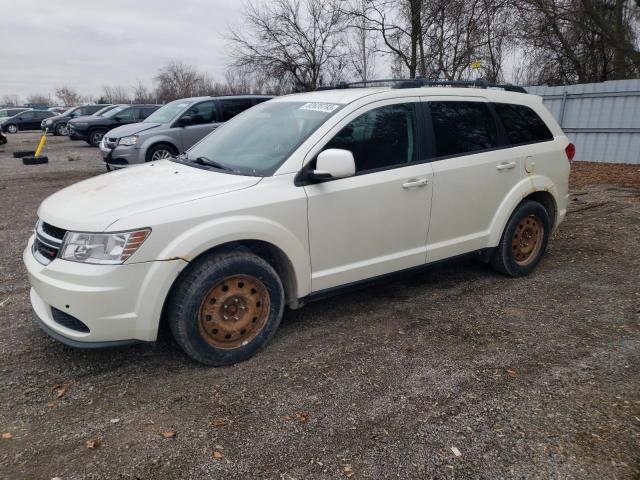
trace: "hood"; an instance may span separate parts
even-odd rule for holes
[[[162,124],[156,123],[147,123],[141,122],[120,126],[115,128],[109,131],[109,137],[117,138],[121,138],[127,136],[134,135],[157,127]]]
[[[165,160],[145,164],[97,176],[72,185],[52,195],[43,201],[38,210],[38,216],[51,225],[68,230],[98,232],[104,231],[116,221],[128,216],[206,197],[210,197],[253,186],[259,182],[262,178],[221,173]]]

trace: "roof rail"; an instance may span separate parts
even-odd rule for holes
[[[475,80],[428,80],[421,77],[411,79],[380,79],[351,82],[341,82],[333,86],[326,86],[317,88],[317,90],[342,89],[351,88],[360,88],[382,83],[393,83],[392,88],[400,89],[439,86],[459,87],[468,88],[499,88],[508,91],[522,93],[527,93],[526,89],[520,86],[509,84],[498,84],[488,83],[486,80],[479,78]]]

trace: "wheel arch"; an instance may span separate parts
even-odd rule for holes
[[[143,156],[146,163],[147,159],[147,155],[150,149],[156,146],[161,145],[166,145],[172,148],[175,152],[180,153],[180,149],[172,138],[167,136],[156,136],[144,141],[142,147],[143,152]]]
[[[494,247],[498,245],[503,232],[510,217],[522,202],[529,200],[535,201],[541,204],[549,214],[553,230],[557,226],[558,218],[558,192],[554,183],[548,177],[537,175],[533,175],[526,178],[514,187],[504,200],[494,216],[490,229],[488,247]]]

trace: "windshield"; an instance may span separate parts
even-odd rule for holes
[[[103,114],[102,116],[106,118],[110,118],[116,115],[129,106],[121,105],[119,105]]]
[[[245,175],[266,176],[273,174],[295,149],[339,108],[338,104],[281,101],[262,103],[247,110],[220,127],[187,151],[188,160]]]
[[[75,110],[79,108],[80,107],[72,107],[68,109],[61,114],[63,116],[70,116]]]
[[[116,107],[112,105],[109,105],[97,111],[92,115],[97,116],[104,116],[104,114],[114,108]]]
[[[163,124],[171,122],[175,117],[191,104],[190,102],[182,100],[176,100],[165,105],[160,108],[153,113],[142,122],[145,123],[158,123]]]

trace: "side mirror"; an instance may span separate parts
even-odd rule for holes
[[[184,115],[177,121],[177,125],[181,127],[185,127],[191,125],[193,122],[193,117],[190,115]]]
[[[349,177],[355,175],[355,161],[353,155],[350,151],[342,149],[328,149],[321,152],[318,156],[316,162],[316,169],[310,172],[310,179],[319,181],[332,179]]]

